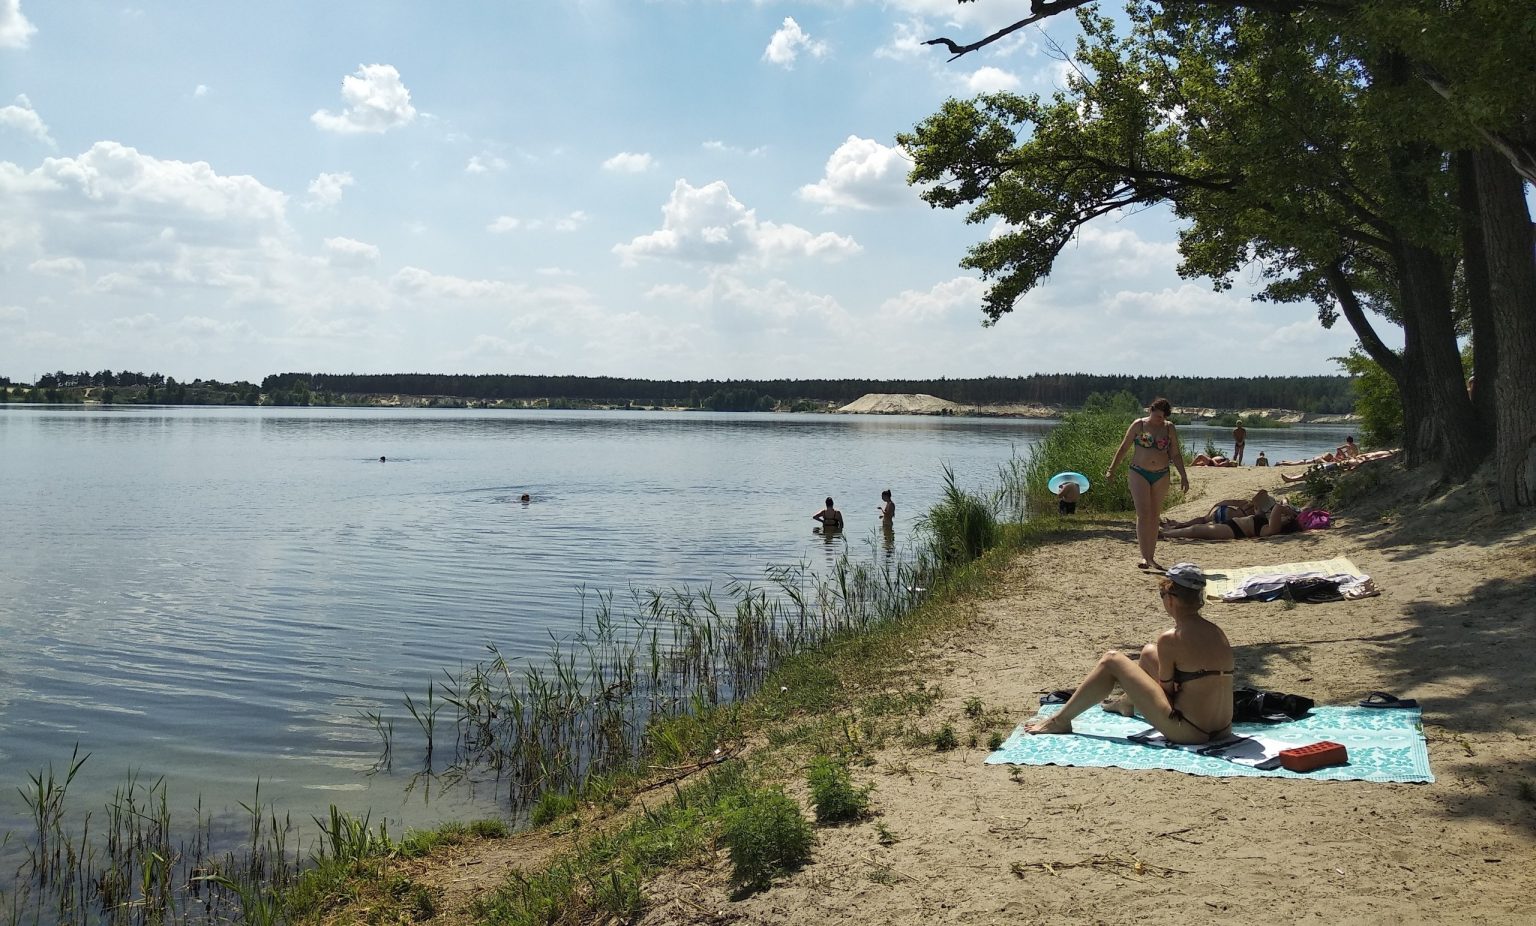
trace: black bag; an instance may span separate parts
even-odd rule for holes
[[[1299,695],[1265,691],[1244,687],[1233,690],[1234,708],[1233,722],[1281,723],[1299,719],[1307,714],[1316,703],[1312,699]]]

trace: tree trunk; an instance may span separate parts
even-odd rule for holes
[[[1452,165],[1456,175],[1459,224],[1462,247],[1462,267],[1472,325],[1472,378],[1468,385],[1479,427],[1485,435],[1493,435],[1495,422],[1494,385],[1497,381],[1497,337],[1493,315],[1488,257],[1483,230],[1474,152],[1465,151],[1453,154]],[[1483,384],[1480,391],[1473,392],[1473,383]],[[1493,444],[1492,437],[1484,437],[1489,445]]]
[[[1442,257],[1433,250],[1409,243],[1400,243],[1397,255],[1405,345],[1403,355],[1405,371],[1404,413],[1406,434],[1405,451],[1408,466],[1415,466],[1437,457],[1443,461],[1445,476],[1458,483],[1467,480],[1486,457],[1487,450],[1464,385],[1452,318],[1450,277]],[[1423,420],[1415,420],[1410,409],[1410,394],[1414,397]]]
[[[1536,236],[1533,232],[1522,178],[1499,153],[1483,148],[1474,154],[1484,241],[1487,247],[1493,321],[1495,332],[1498,371],[1494,385],[1497,483],[1500,506],[1505,510],[1536,504]],[[1477,389],[1487,388],[1480,378]]]

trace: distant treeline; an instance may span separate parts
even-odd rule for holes
[[[805,401],[844,405],[870,393],[924,393],[964,405],[1022,404],[1026,403],[1076,407],[1092,394],[1127,390],[1145,400],[1164,395],[1178,406],[1224,408],[1287,408],[1313,413],[1349,414],[1355,401],[1346,376],[1304,376],[1243,378],[1122,376],[1079,374],[1035,374],[1031,376],[911,380],[829,379],[726,380],[658,380],[573,376],[402,374],[332,374],[286,373],[266,377],[261,384],[262,393],[394,394],[420,396],[446,396],[484,400],[525,400],[557,397],[587,403],[732,408],[744,403],[721,399],[752,396],[752,405],[761,408],[764,396],[782,404]]]
[[[1142,401],[1163,395],[1179,406],[1223,409],[1284,408],[1319,414],[1344,414],[1353,411],[1354,399],[1347,376],[1311,376],[1238,378],[1190,377],[1137,377],[1079,374],[1037,374],[1029,376],[923,380],[651,380],[605,377],[505,375],[283,373],[268,376],[259,384],[198,379],[185,383],[159,373],[99,371],[43,373],[34,384],[17,383],[0,376],[0,402],[68,402],[89,399],[112,403],[318,405],[356,404],[359,396],[388,395],[441,398],[456,403],[526,403],[536,400],[551,407],[583,407],[597,405],[683,407],[730,411],[809,410],[844,405],[870,393],[928,394],[964,405],[1033,404],[1078,408],[1091,395],[1128,391]]]

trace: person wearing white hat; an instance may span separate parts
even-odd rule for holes
[[[1142,650],[1139,662],[1118,651],[1106,652],[1057,713],[1026,725],[1027,732],[1039,734],[1072,733],[1071,720],[1107,697],[1118,683],[1126,697],[1105,708],[1128,715],[1138,714],[1171,741],[1186,744],[1207,743],[1229,734],[1233,712],[1234,653],[1224,631],[1201,615],[1206,578],[1199,565],[1178,562],[1159,580],[1159,596],[1175,624]]]

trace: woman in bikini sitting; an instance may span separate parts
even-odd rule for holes
[[[1172,539],[1229,540],[1251,537],[1260,538],[1296,532],[1299,528],[1296,509],[1284,503],[1276,503],[1271,510],[1267,518],[1258,514],[1232,517],[1221,523],[1202,523],[1181,527],[1163,528],[1160,532],[1162,537]]]
[[[1139,662],[1118,651],[1107,652],[1076,689],[1058,713],[1025,726],[1026,731],[1037,734],[1071,733],[1071,720],[1107,697],[1117,683],[1124,691],[1124,697],[1104,708],[1128,716],[1137,713],[1172,742],[1195,745],[1219,739],[1230,732],[1233,710],[1234,651],[1222,630],[1201,615],[1206,579],[1199,567],[1186,562],[1174,565],[1159,582],[1159,595],[1175,625],[1143,648]]]
[[[1170,484],[1170,465],[1178,469],[1182,491],[1188,492],[1189,484],[1175,426],[1168,419],[1171,414],[1171,405],[1166,398],[1157,398],[1147,406],[1148,415],[1133,422],[1128,429],[1105,475],[1106,480],[1113,479],[1115,471],[1128,451],[1134,447],[1129,468],[1128,480],[1137,515],[1136,528],[1141,558],[1139,568],[1162,569],[1155,559],[1159,515]]]

